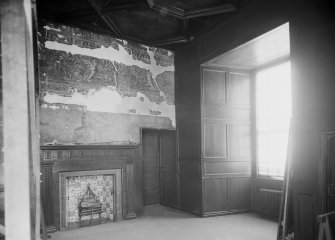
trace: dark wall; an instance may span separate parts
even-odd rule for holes
[[[316,215],[321,212],[319,208],[318,167],[320,157],[321,137],[321,131],[334,130],[335,110],[334,106],[335,98],[335,83],[334,79],[335,71],[333,64],[335,53],[335,23],[332,14],[335,5],[330,1],[304,1],[298,0],[286,1],[265,0],[261,1],[249,1],[248,5],[242,6],[235,17],[218,25],[216,29],[202,36],[192,43],[192,51],[181,50],[176,53],[176,62],[177,82],[185,81],[189,83],[192,78],[192,85],[185,89],[179,86],[186,83],[178,83],[177,94],[179,100],[186,101],[184,94],[190,95],[190,87],[195,91],[191,101],[200,105],[199,89],[200,77],[194,78],[199,71],[200,64],[240,45],[286,22],[290,22],[291,55],[293,91],[293,120],[294,124],[293,155],[293,177],[295,238],[301,240],[316,239],[317,230]],[[188,143],[200,138],[200,131],[193,131],[192,135],[182,134],[178,135],[179,147],[179,153],[192,147]],[[185,110],[178,103],[177,110],[177,124],[183,121]],[[197,123],[199,109],[194,105],[193,122]],[[194,63],[191,67],[190,62]]]
[[[321,212],[320,205],[318,168],[319,168],[321,145],[321,132],[334,130],[335,111],[333,105],[335,98],[333,93],[335,89],[335,83],[334,78],[335,70],[332,63],[335,56],[334,38],[335,30],[335,22],[331,12],[334,10],[334,4],[329,1],[310,1],[291,1],[289,7],[290,13],[292,78],[293,80],[293,118],[294,122],[293,159],[293,171],[294,177],[293,181],[294,201],[294,221],[296,228],[296,234],[299,239],[316,239],[317,230],[318,230],[315,216]]]
[[[178,158],[179,183],[180,195],[180,208],[188,212],[200,215],[202,210],[201,191],[201,145],[200,96],[200,77],[199,58],[197,48],[190,46],[190,47],[178,52],[175,56],[176,76],[176,122],[177,126]]]

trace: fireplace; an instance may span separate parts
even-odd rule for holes
[[[142,211],[141,178],[141,147],[138,145],[105,145],[79,146],[76,145],[72,146],[41,146],[41,196],[46,228],[48,232],[84,225],[86,220],[87,225],[93,224],[97,222],[126,220],[136,218],[136,214],[140,214]],[[83,176],[96,176],[97,178],[113,176],[108,185],[109,188],[113,185],[110,195],[114,195],[109,200],[110,204],[107,206],[107,199],[102,198],[100,193],[98,191],[99,187],[89,181],[80,186],[80,190],[76,190],[77,194],[73,205],[71,206],[72,216],[71,222],[66,220],[67,198],[67,184],[73,184],[71,180],[78,179]],[[89,185],[94,195],[99,196],[99,200],[105,207],[105,213],[101,213],[101,217],[95,214],[82,216],[83,221],[79,222],[79,200],[87,191]],[[109,207],[109,213],[106,211]]]
[[[60,192],[59,196],[60,204],[60,229],[64,229],[98,224],[113,221],[118,221],[122,219],[121,184],[121,169],[113,169],[109,170],[80,171],[72,172],[59,172],[59,186]]]

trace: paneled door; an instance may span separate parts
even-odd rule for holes
[[[156,204],[160,203],[166,205],[174,207],[178,207],[178,181],[177,176],[176,153],[176,135],[174,130],[144,130],[142,135],[143,153],[143,199],[144,205]]]
[[[159,135],[154,132],[144,132],[142,140],[143,148],[143,176],[143,201],[144,205],[147,205],[160,203],[160,188],[159,165]]]

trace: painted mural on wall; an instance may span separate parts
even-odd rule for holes
[[[76,28],[46,22],[39,30],[39,63],[41,103],[40,111],[41,133],[41,144],[101,144],[140,143],[140,127],[168,129],[175,127],[174,83],[174,57],[172,52],[162,49],[149,47]]]

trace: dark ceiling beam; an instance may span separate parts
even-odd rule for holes
[[[179,18],[183,18],[184,14],[185,11],[183,9],[173,6],[168,3],[162,1],[154,0],[147,0],[148,5],[149,3],[150,8],[155,9],[162,13],[168,14]]]
[[[47,19],[51,21],[56,21],[56,18],[54,14],[47,11],[39,11],[38,14],[38,18],[41,19]]]
[[[58,23],[64,24],[68,26],[75,27],[75,28],[79,28],[94,32],[106,35],[109,35],[113,37],[116,37],[114,32],[106,28],[103,28],[96,25],[84,23],[82,23],[78,21],[61,21]]]
[[[182,22],[184,33],[185,37],[188,39],[192,38],[191,37],[191,33],[189,21],[188,19],[183,19]]]
[[[115,3],[106,5],[102,11],[103,14],[108,13],[115,11],[126,10],[124,9],[130,10],[135,9],[139,9],[143,8],[148,7],[147,3],[145,1],[141,0],[137,0],[133,1],[128,1]]]
[[[93,17],[98,15],[97,12],[92,9],[87,10],[77,11],[76,11],[64,14],[60,15],[62,16],[57,16],[57,18],[59,21],[76,19],[78,18]]]
[[[185,38],[185,36],[177,36],[175,37],[167,38],[160,40],[152,41],[147,43],[148,45],[153,46],[159,47],[162,46],[174,44],[180,43],[184,43],[188,42],[188,39]]]
[[[148,3],[151,8],[159,11],[162,13],[168,14],[175,17],[183,19],[188,19],[201,17],[213,15],[230,12],[238,10],[237,9],[237,3],[236,5],[237,0],[234,0],[230,2],[226,2],[213,7],[200,8],[187,10],[182,9],[171,5],[170,3],[163,0],[147,0]]]
[[[188,19],[192,18],[196,18],[201,17],[213,15],[225,13],[232,12],[237,10],[235,6],[232,4],[225,4],[217,6],[208,8],[194,9],[186,11],[185,14],[184,18]]]
[[[100,17],[107,25],[116,36],[119,37],[122,35],[120,30],[116,24],[115,23],[111,16],[107,15],[105,15],[102,13],[103,9],[103,6],[99,4],[100,3],[96,1],[98,0],[87,0],[94,9]]]

